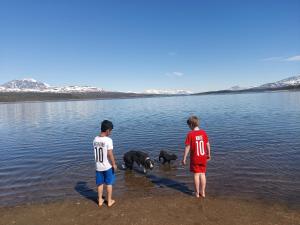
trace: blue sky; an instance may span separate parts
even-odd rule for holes
[[[279,0],[273,1],[208,1],[140,0],[134,1],[118,0],[96,1],[82,0],[56,1],[0,0],[0,83],[19,78],[30,77],[54,85],[93,85],[108,90],[131,91],[142,91],[148,89],[184,89],[194,91],[204,91],[224,89],[235,85],[250,86],[278,80],[300,74],[300,1]]]

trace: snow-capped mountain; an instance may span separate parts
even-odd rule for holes
[[[6,83],[1,86],[7,89],[18,89],[22,90],[27,89],[42,90],[46,89],[50,87],[48,84],[41,82],[35,80],[31,78],[24,78],[26,79],[18,80],[13,80]]]
[[[284,79],[273,83],[270,83],[264,84],[258,87],[259,88],[278,88],[290,86],[295,86],[300,85],[300,75],[296,76],[295,76]]]
[[[102,92],[105,90],[96,87],[86,86],[65,86],[63,87],[51,87],[47,89],[47,92],[54,92],[61,93],[78,92]]]
[[[284,90],[299,90],[300,88],[300,73],[296,76],[291,77],[272,83],[268,83],[261,85],[252,87],[244,88],[243,88],[239,86],[234,86],[229,89],[224,90],[212,91],[195,93],[194,95],[214,94],[234,93],[243,93],[252,92],[250,93],[257,92],[271,91]]]
[[[24,79],[18,80],[13,80],[4,84],[0,86],[0,91],[3,92],[45,92],[60,93],[81,92],[102,92],[105,90],[96,87],[86,86],[74,86],[54,87],[49,85],[31,78],[27,79],[28,78]]]
[[[150,89],[143,92],[146,94],[165,94],[170,95],[183,94],[181,95],[187,94],[191,94],[192,92],[185,90],[166,90],[154,89]]]
[[[228,89],[229,90],[235,91],[240,90],[249,89],[245,87],[241,87],[237,85],[235,86],[234,86]]]
[[[237,85],[230,88],[227,90],[234,91],[248,90],[261,89],[274,89],[278,88],[291,87],[295,86],[300,85],[300,75],[291,77],[278,81],[271,83],[267,83],[262,85],[249,87],[242,87]]]

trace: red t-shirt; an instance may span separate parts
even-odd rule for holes
[[[190,163],[193,164],[199,164],[206,165],[208,154],[207,145],[208,141],[208,137],[205,131],[203,130],[193,130],[188,133],[185,142],[185,146],[190,145]]]

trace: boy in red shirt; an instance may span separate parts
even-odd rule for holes
[[[186,159],[189,152],[190,152],[190,172],[194,173],[194,177],[195,193],[197,198],[201,197],[199,196],[205,197],[206,177],[205,172],[206,174],[206,167],[207,161],[211,159],[210,146],[207,134],[204,130],[200,130],[199,125],[199,119],[195,116],[191,116],[187,121],[188,126],[191,130],[187,135],[185,142],[185,149],[184,156],[182,162],[183,165],[186,165]]]

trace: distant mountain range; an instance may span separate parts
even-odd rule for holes
[[[268,83],[261,85],[253,87],[244,87],[235,86],[229,89],[214,91],[195,93],[192,95],[196,95],[215,94],[234,93],[254,92],[272,91],[281,90],[290,90],[299,89],[300,91],[300,75],[298,75],[274,82],[272,83]]]
[[[128,92],[121,92],[105,91],[104,89],[91,86],[72,86],[54,87],[42,82],[35,80],[31,78],[18,80],[12,80],[0,86],[0,102],[11,101],[41,100],[73,99],[91,99],[114,98],[125,98],[148,97],[159,96],[182,95],[195,95],[218,94],[234,93],[255,92],[285,90],[291,90],[300,89],[300,75],[298,75],[271,83],[267,83],[259,86],[244,88],[246,87],[235,86],[229,89],[223,90],[195,93],[185,90],[168,90],[150,89],[142,93]]]
[[[29,79],[13,80],[8,82],[0,86],[0,102],[32,101],[38,101],[61,100],[69,100],[92,99],[102,99],[125,98],[137,98],[146,97],[161,96],[156,94],[148,94],[142,93],[126,92],[106,91],[101,88],[94,87],[90,86],[72,86],[54,87],[42,82],[36,80],[31,78],[27,78]]]
[[[47,84],[36,80],[31,78],[24,78],[26,79],[17,80],[13,80],[6,83],[0,86],[0,92],[32,92],[55,93],[79,93],[100,92],[105,92],[104,89],[90,86],[69,86],[57,87],[51,86]],[[181,95],[192,94],[192,92],[184,90],[175,90],[177,89],[172,90],[150,89],[148,90],[147,90],[142,93],[131,92],[131,93],[138,94],[162,95]]]

